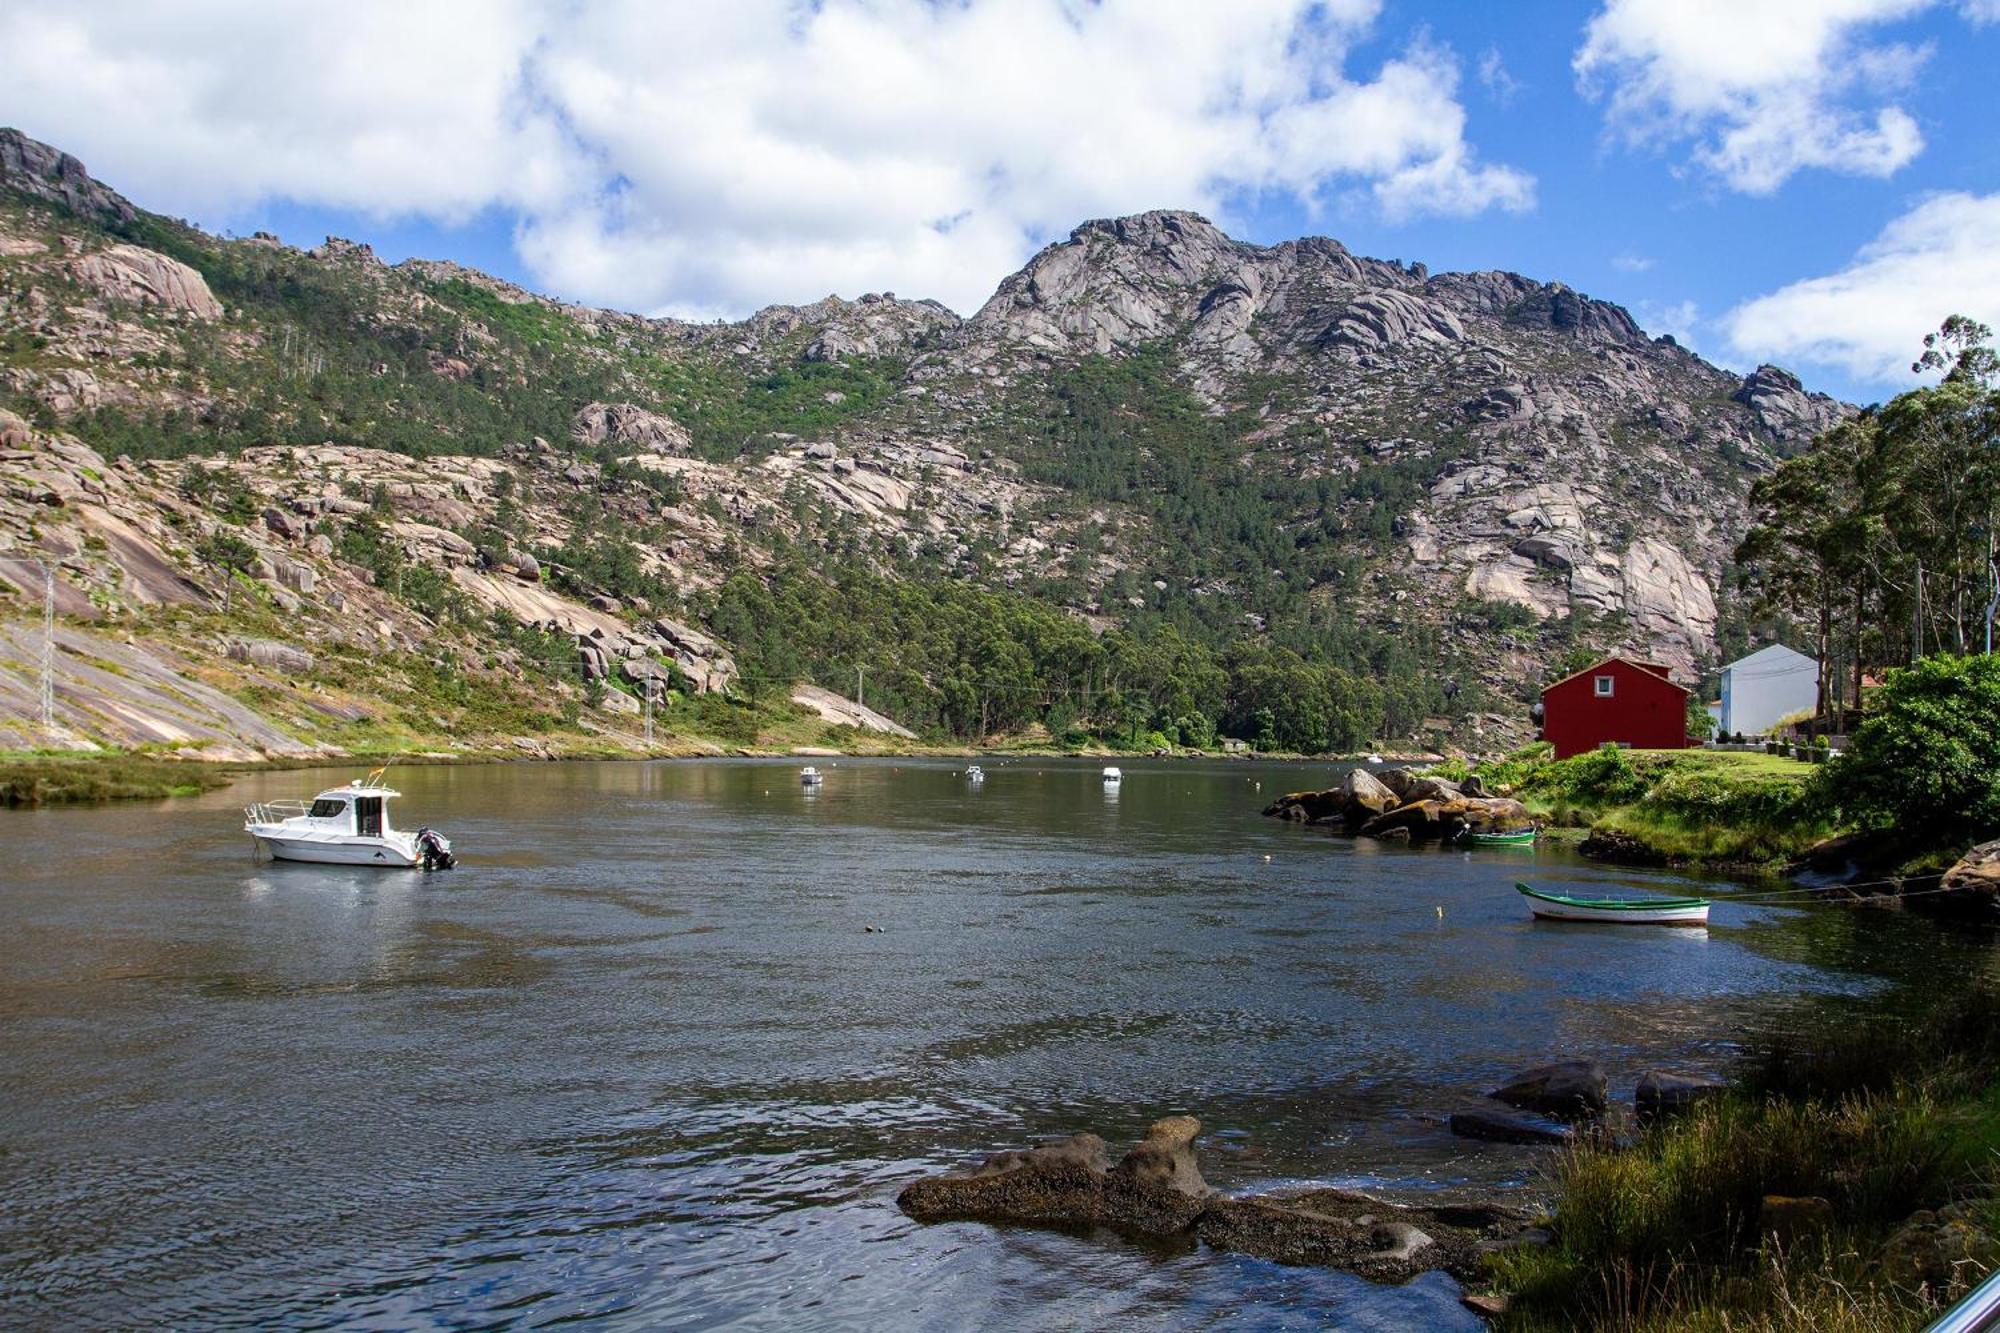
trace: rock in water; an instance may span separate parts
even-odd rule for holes
[[[1989,906],[2000,900],[2000,840],[1994,840],[1974,847],[1947,871],[1940,883],[1942,889],[1954,891],[1948,897],[1957,898],[1962,896],[1968,900],[1982,899]]]
[[[1143,1138],[1116,1167],[1114,1172],[1139,1190],[1166,1189],[1196,1197],[1204,1196],[1211,1192],[1200,1172],[1193,1151],[1193,1142],[1202,1128],[1199,1121],[1189,1116],[1172,1116],[1156,1121]]]
[[[1292,1264],[1321,1264],[1343,1268],[1375,1281],[1403,1281],[1429,1269],[1445,1269],[1465,1281],[1478,1274],[1483,1251],[1520,1243],[1536,1234],[1531,1217],[1519,1209],[1486,1202],[1441,1202],[1414,1207],[1347,1190],[1325,1189],[1281,1196],[1230,1198],[1213,1193],[1201,1176],[1192,1147],[1201,1125],[1189,1116],[1160,1119],[1116,1166],[1107,1167],[1104,1140],[1084,1132],[1058,1144],[996,1154],[971,1171],[913,1181],[898,1197],[901,1208],[920,1221],[975,1220],[1066,1226],[1101,1226],[1144,1235],[1193,1237],[1206,1244]]]
[[[1634,1104],[1638,1118],[1643,1124],[1684,1112],[1700,1101],[1720,1095],[1727,1091],[1727,1084],[1717,1079],[1700,1075],[1682,1075],[1660,1070],[1648,1070],[1641,1075],[1635,1087]]]
[[[899,1197],[899,1206],[918,1220],[964,1219],[1111,1226],[1157,1236],[1176,1233],[1195,1220],[1209,1191],[1193,1159],[1192,1142],[1199,1132],[1199,1121],[1179,1115],[1158,1121],[1115,1168],[1106,1168],[1104,1141],[1092,1134],[1078,1134],[1061,1144],[993,1155],[969,1174],[935,1176],[910,1184]]]
[[[1491,1093],[1495,1099],[1523,1109],[1565,1118],[1573,1118],[1601,1113],[1608,1104],[1608,1083],[1604,1069],[1597,1061],[1585,1059],[1556,1062],[1525,1071]]]
[[[1345,799],[1347,819],[1353,824],[1385,812],[1400,803],[1396,793],[1366,769],[1358,767],[1348,772],[1341,789]]]

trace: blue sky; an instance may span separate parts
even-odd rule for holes
[[[889,289],[970,310],[1030,252],[1085,218],[1157,207],[1194,207],[1257,242],[1330,234],[1359,252],[1453,268],[1509,268],[1626,304],[1644,324],[1739,369],[1776,359],[1824,390],[1865,402],[1903,389],[1920,336],[1954,310],[2000,324],[2000,148],[1989,97],[2000,59],[2000,0],[1524,0],[1506,5],[1379,0],[1244,0],[1228,6],[1166,0],[744,1],[725,7],[618,0],[408,0],[316,9],[233,0],[190,0],[168,14],[142,3],[17,0],[0,17],[0,44],[21,76],[0,87],[0,120],[67,149],[140,203],[241,234],[262,228],[306,246],[331,233],[371,242],[386,258],[449,257],[557,295],[654,313],[735,318],[762,304]]]

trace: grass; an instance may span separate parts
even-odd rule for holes
[[[1518,798],[1538,817],[1558,826],[1590,826],[1595,833],[1621,835],[1665,862],[1776,865],[1796,858],[1817,841],[1837,831],[1810,789],[1814,765],[1766,754],[1742,752],[1600,750],[1558,761],[1544,745],[1532,746],[1477,770],[1491,790]]]
[[[198,794],[228,785],[233,771],[223,766],[152,758],[130,754],[61,756],[24,754],[0,757],[0,806],[15,807],[68,803],[86,803],[128,799],[149,799]]]
[[[1683,1330],[1903,1329],[1919,1327],[1984,1275],[2000,1252],[1995,1165],[2000,1143],[2000,992],[1985,982],[1907,1014],[1864,1013],[1852,1000],[1825,1000],[1807,1035],[1771,1042],[1751,1056],[1737,1089],[1623,1148],[1590,1141],[1564,1156],[1554,1172],[1559,1194],[1550,1246],[1501,1252],[1490,1261],[1494,1281],[1512,1299],[1502,1327],[1519,1330],[1596,1329],[1649,1333]],[[1884,1243],[1917,1211],[1956,1204],[1969,1219],[1972,1238],[1956,1271],[1928,1283],[1880,1262]],[[1826,1200],[1829,1223],[1781,1238],[1762,1225],[1766,1195]]]

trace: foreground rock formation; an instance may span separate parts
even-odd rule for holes
[[[1208,1245],[1285,1263],[1335,1266],[1376,1281],[1401,1282],[1421,1272],[1440,1268],[1468,1281],[1477,1275],[1480,1255],[1494,1248],[1541,1239],[1529,1212],[1488,1203],[1400,1204],[1350,1190],[1326,1189],[1236,1199],[1211,1190],[1201,1175],[1193,1147],[1202,1127],[1193,1117],[1173,1116],[1153,1123],[1142,1140],[1113,1164],[1100,1137],[1083,1132],[1057,1144],[995,1154],[970,1171],[934,1176],[913,1182],[899,1194],[899,1206],[920,1221],[974,1220],[1068,1227],[1104,1227],[1141,1236],[1191,1238]]]
[[[1468,832],[1509,831],[1532,826],[1532,816],[1524,805],[1510,798],[1488,796],[1476,777],[1462,784],[1406,769],[1388,769],[1378,776],[1358,767],[1348,772],[1339,788],[1284,794],[1262,811],[1265,816],[1318,825],[1337,825],[1346,833],[1389,841],[1427,842],[1448,841]]]

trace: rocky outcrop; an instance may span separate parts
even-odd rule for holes
[[[279,641],[259,639],[240,639],[229,642],[224,653],[230,660],[268,667],[287,674],[300,674],[311,671],[314,665],[314,657],[309,653]]]
[[[1192,1144],[1201,1126],[1191,1118],[1178,1115],[1155,1122],[1143,1139],[1114,1166],[1107,1164],[1104,1141],[1091,1134],[1079,1134],[1058,1145],[992,1155],[970,1172],[930,1177],[910,1184],[899,1196],[899,1205],[912,1216],[925,1221],[952,1219],[1114,1226],[1154,1235],[1179,1233],[1195,1221],[1210,1193],[1194,1160]]]
[[[1415,1207],[1355,1191],[1323,1189],[1288,1194],[1234,1198],[1215,1194],[1203,1179],[1193,1148],[1200,1122],[1184,1115],[1160,1120],[1115,1166],[1109,1163],[1104,1140],[1086,1132],[1052,1145],[995,1154],[970,1171],[929,1177],[908,1185],[897,1199],[904,1211],[921,1221],[970,1220],[1070,1227],[1105,1227],[1143,1236],[1192,1238],[1214,1247],[1286,1263],[1335,1266],[1377,1281],[1402,1281],[1430,1269],[1444,1269],[1466,1279],[1478,1272],[1483,1252],[1537,1235],[1533,1218],[1524,1211],[1484,1202],[1447,1202]]]
[[[621,446],[644,452],[668,455],[684,455],[692,451],[692,438],[686,429],[668,417],[634,404],[595,402],[579,410],[572,423],[572,436],[580,442]]]
[[[200,319],[219,319],[224,311],[199,272],[178,260],[135,245],[119,244],[83,256],[73,265],[76,276],[113,300],[183,312]]]
[[[1950,868],[1939,882],[1939,889],[1946,891],[1943,896],[1957,904],[1989,910],[2000,904],[2000,839],[1978,845],[1971,849]]]
[[[1321,337],[1323,345],[1365,352],[1410,345],[1441,345],[1465,341],[1467,335],[1464,326],[1453,312],[1417,294],[1395,291],[1379,291],[1358,296],[1343,309]]]
[[[132,205],[121,196],[93,179],[78,159],[9,128],[0,128],[0,186],[48,202],[60,204],[74,212],[116,221],[130,221],[137,215]]]
[[[1986,1230],[1992,1205],[1990,1200],[1968,1200],[1913,1214],[1885,1243],[1876,1261],[1880,1272],[1889,1281],[1902,1288],[1928,1287],[1933,1293],[1945,1294],[1969,1286],[2000,1263],[2000,1240]]]
[[[1508,831],[1533,826],[1532,816],[1525,806],[1511,798],[1488,796],[1475,779],[1464,786],[1430,774],[1403,769],[1386,769],[1378,775],[1356,767],[1337,789],[1285,794],[1263,810],[1265,816],[1317,824],[1340,823],[1345,831],[1376,839],[1418,842],[1450,841],[1469,831]]]
[[[915,739],[915,733],[884,715],[857,702],[817,686],[801,685],[793,688],[791,698],[794,703],[810,709],[823,719],[837,726],[849,726],[862,730],[898,736],[907,739]]]
[[[1747,406],[1763,428],[1789,447],[1799,448],[1809,443],[1813,437],[1831,428],[1851,414],[1851,409],[1826,395],[1808,393],[1794,374],[1766,363],[1744,378],[1739,388],[1731,395],[1733,400]]]

